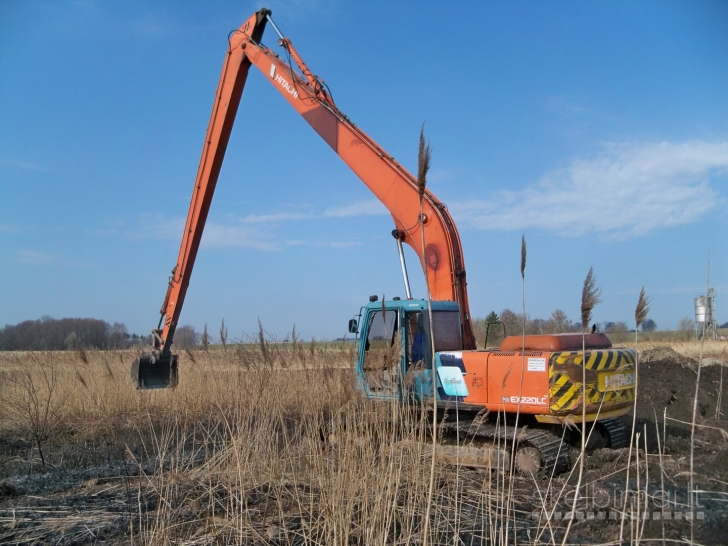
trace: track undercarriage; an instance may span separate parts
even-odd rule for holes
[[[579,437],[581,428],[566,431],[562,426],[533,426],[524,418],[525,423],[519,424],[517,432],[513,424],[469,417],[456,421],[445,420],[440,426],[446,438],[451,439],[457,435],[460,446],[477,445],[489,449],[501,450],[507,454],[511,452],[515,435],[516,441],[513,468],[523,474],[541,474],[547,476],[558,474],[568,471],[571,467],[569,448]],[[626,426],[620,419],[612,418],[588,425],[589,442],[588,449],[595,449],[601,447],[616,449],[623,447],[628,443],[629,434]],[[589,433],[593,426],[593,433]]]

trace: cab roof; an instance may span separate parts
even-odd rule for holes
[[[421,299],[414,299],[410,300],[384,300],[385,309],[390,310],[401,308],[407,311],[427,310],[428,306],[427,300]],[[459,306],[456,302],[448,301],[438,301],[432,300],[432,307],[433,311],[459,311]],[[369,302],[365,308],[373,310],[381,310],[383,301]]]

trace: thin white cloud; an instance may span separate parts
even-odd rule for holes
[[[16,253],[16,263],[24,265],[37,266],[46,266],[51,265],[55,268],[78,268],[101,267],[101,264],[90,262],[67,261],[62,258],[60,259],[55,255],[33,250],[23,250]]]
[[[141,220],[140,224],[143,229],[143,236],[154,238],[173,240],[180,240],[185,226],[185,219],[181,217],[169,217],[163,214],[158,213],[152,214],[146,213],[141,215]]]
[[[259,229],[246,226],[234,225],[226,225],[208,222],[204,231],[201,243],[203,247],[227,247],[250,248],[261,250],[272,251],[279,250],[279,246],[273,239],[272,234],[264,232]]]
[[[324,243],[324,246],[328,246],[330,248],[348,248],[356,246],[360,246],[361,242],[352,241],[348,241],[350,242],[332,242]]]
[[[120,236],[128,238],[143,239],[180,240],[184,229],[185,219],[181,217],[172,217],[162,213],[142,213],[131,223],[122,218],[112,219],[107,220],[105,227],[93,231],[103,235],[116,236]]]
[[[375,199],[362,201],[350,205],[334,207],[329,207],[324,211],[323,216],[327,217],[344,218],[359,216],[363,216],[384,215],[389,213],[381,202]]]
[[[42,171],[43,172],[48,170],[44,167],[30,162],[4,157],[0,157],[0,163],[1,163],[28,170]]]
[[[34,265],[42,265],[49,264],[55,260],[55,256],[48,254],[32,250],[23,250],[18,253],[17,262],[21,264]]]
[[[311,218],[311,216],[301,213],[274,213],[276,214],[249,215],[240,219],[241,222],[254,224],[263,223],[272,223],[296,220],[301,220]]]
[[[201,242],[201,247],[228,247],[251,248],[262,250],[280,250],[280,245],[274,241],[274,235],[268,228],[263,229],[255,225],[248,225],[242,218],[232,217],[219,222],[207,220]],[[117,219],[109,222],[109,226],[105,228],[94,230],[95,233],[107,236],[131,239],[146,239],[172,241],[180,244],[185,226],[185,217],[174,217],[159,213],[144,213],[139,215],[132,224],[123,219]]]
[[[360,246],[362,243],[353,241],[345,242],[306,241],[298,240],[289,240],[291,241],[286,241],[285,245],[292,246],[301,246],[324,247],[335,249],[343,248],[347,248],[355,246]]]
[[[476,229],[501,230],[543,229],[570,236],[598,233],[609,239],[624,239],[648,234],[656,230],[695,222],[711,211],[725,204],[725,198],[711,185],[711,179],[728,174],[728,142],[710,142],[693,141],[680,144],[664,143],[642,144],[609,144],[594,158],[574,160],[568,168],[545,175],[538,183],[519,191],[500,191],[489,200],[450,204],[450,209],[459,223]]]
[[[280,243],[275,240],[272,225],[293,221],[305,220],[313,217],[307,214],[285,212],[287,213],[259,214],[252,214],[241,218],[234,215],[227,215],[222,221],[214,222],[207,221],[201,244],[205,247],[227,247],[250,248],[269,251],[281,250]]]
[[[339,207],[332,207],[319,214],[310,213],[286,212],[267,214],[252,214],[242,217],[233,214],[207,221],[201,243],[202,247],[213,248],[236,247],[272,251],[281,250],[283,246],[296,246],[301,245],[334,248],[346,248],[362,244],[355,241],[309,241],[297,240],[281,241],[277,229],[284,223],[325,217],[334,218],[347,218],[357,216],[388,214],[386,209],[378,200],[370,200]],[[172,217],[159,213],[142,213],[133,222],[123,219],[110,220],[105,227],[93,231],[104,236],[120,237],[136,239],[157,239],[173,241],[180,241],[184,230],[185,219],[181,217]]]
[[[446,181],[451,180],[455,177],[452,171],[444,169],[432,169],[427,175],[427,182],[437,183]]]

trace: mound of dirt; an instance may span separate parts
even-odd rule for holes
[[[698,362],[691,358],[681,355],[670,348],[661,346],[640,353],[637,411],[637,417],[653,421],[656,413],[660,421],[665,407],[669,418],[690,422],[692,417],[697,375]],[[721,372],[726,375],[722,383],[722,407],[728,399],[728,370],[723,370],[724,366],[705,366],[701,367],[700,387],[698,397],[698,420],[714,417],[718,396],[718,392],[721,387]]]
[[[680,354],[670,347],[666,346],[657,346],[657,347],[640,352],[640,361],[668,361],[677,363],[695,369],[697,368],[697,361],[689,357]]]

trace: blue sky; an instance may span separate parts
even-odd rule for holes
[[[667,330],[692,311],[692,298],[704,292],[709,254],[719,322],[728,320],[727,208],[728,204],[728,4],[721,2],[491,2],[487,3],[298,1],[189,3],[178,2],[8,1],[0,3],[0,325],[48,315],[92,317],[126,323],[131,332],[145,333],[156,325],[168,275],[174,264],[229,33],[264,4],[314,72],[327,81],[340,108],[405,166],[415,171],[419,128],[423,121],[434,152],[429,188],[449,206],[462,236],[473,315],[520,307],[520,237],[525,234],[528,246],[526,278],[527,313],[545,318],[557,307],[578,320],[582,280],[592,265],[603,290],[595,321],[631,321],[641,285],[654,298],[650,317]],[[294,324],[304,337],[335,338],[344,334],[347,321],[372,294],[404,295],[390,218],[365,187],[254,68],[245,89],[180,323],[217,330],[223,317],[233,338],[255,330],[259,318],[267,330],[282,339]],[[412,253],[407,254],[416,297],[424,294],[422,276]],[[262,41],[277,48],[271,27]]]

